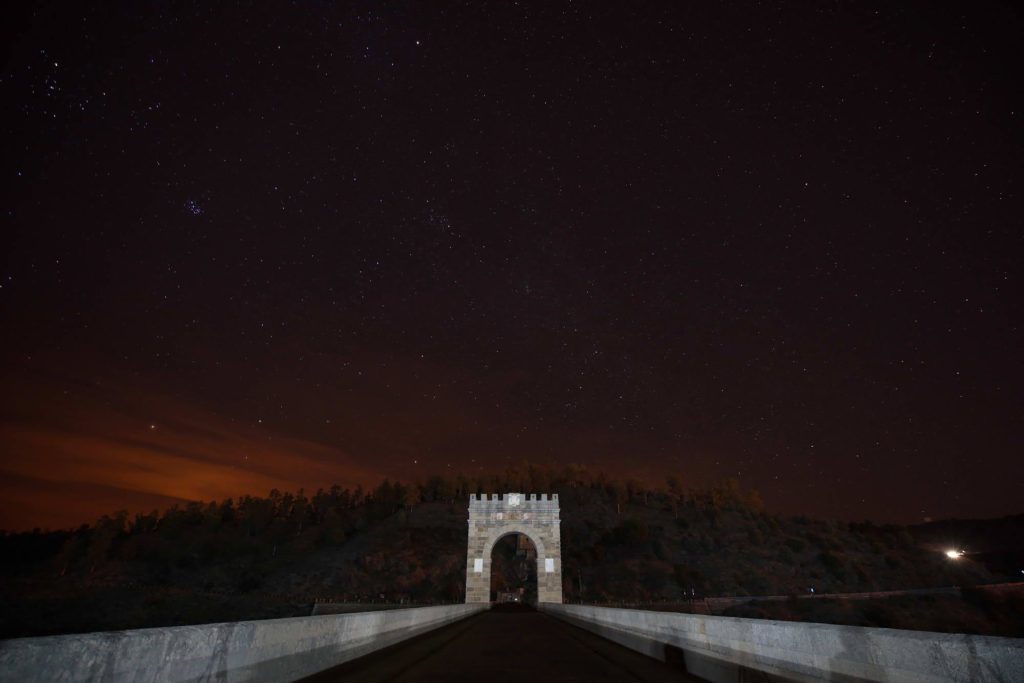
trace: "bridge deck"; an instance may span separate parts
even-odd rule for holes
[[[579,681],[598,682],[627,681],[674,682],[699,680],[667,665],[544,614],[518,606],[497,606],[489,611],[396,645],[306,679],[308,683],[343,681],[347,683],[369,683],[377,681],[471,681],[475,683],[529,683],[544,681]]]

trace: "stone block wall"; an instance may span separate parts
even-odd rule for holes
[[[491,556],[495,542],[508,534],[523,534],[532,541],[537,551],[538,600],[542,603],[562,603],[562,569],[558,494],[523,494],[514,493],[471,495],[469,503],[468,535],[466,574],[466,603],[490,603]]]

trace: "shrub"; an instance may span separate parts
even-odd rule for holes
[[[613,532],[613,538],[617,543],[625,545],[638,545],[647,541],[650,535],[649,529],[645,523],[639,520],[630,518],[623,521]]]
[[[846,559],[842,554],[831,551],[826,551],[819,554],[819,560],[832,575],[842,575],[846,565]]]

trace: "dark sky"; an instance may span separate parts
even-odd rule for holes
[[[1022,75],[1017,67],[1024,21],[1011,4],[777,3],[308,3],[33,3],[4,17],[3,269],[0,296],[2,390],[0,527],[73,524],[117,508],[141,509],[185,499],[424,476],[439,471],[498,469],[515,462],[579,463],[656,482],[675,471],[695,485],[736,476],[779,512],[902,521],[1021,512],[1024,469],[1022,294]]]

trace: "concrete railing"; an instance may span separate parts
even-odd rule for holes
[[[422,633],[452,623],[489,607],[485,605],[450,605],[346,614],[68,635],[0,641],[0,682],[54,681],[71,682],[233,682],[285,682],[297,680]]]
[[[1024,639],[948,634],[889,629],[697,615],[577,605],[541,604],[541,610],[662,661],[681,657],[689,673],[715,683],[735,682],[748,679],[780,681],[829,681],[905,683],[1024,683]]]

